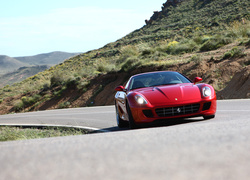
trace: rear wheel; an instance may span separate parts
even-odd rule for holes
[[[132,129],[136,129],[137,127],[136,123],[135,123],[133,118],[132,113],[128,104],[127,102],[127,111],[129,119],[129,128]]]
[[[211,115],[207,116],[203,116],[203,117],[205,120],[215,118],[215,115]]]
[[[127,122],[121,119],[119,114],[117,106],[115,106],[116,112],[116,116],[117,124],[119,128],[127,127],[128,123],[127,125]]]

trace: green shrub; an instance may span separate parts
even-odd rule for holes
[[[195,51],[198,47],[196,43],[193,41],[188,41],[190,42],[182,43],[178,44],[173,51],[174,54],[178,54],[191,52]]]
[[[155,52],[155,49],[151,48],[145,48],[147,49],[143,49],[141,53],[142,56],[146,56],[152,54],[156,53]]]
[[[182,42],[173,41],[169,43],[166,45],[162,45],[156,48],[156,50],[168,53],[169,54],[176,55],[184,53],[192,52],[196,50],[198,47],[197,43],[195,41],[191,40],[185,40]]]
[[[78,85],[77,84],[77,89],[79,90],[83,90],[81,91],[86,92],[90,84],[90,81],[80,81]]]
[[[69,78],[66,73],[63,73],[63,71],[56,71],[56,73],[55,71],[50,79],[50,83],[52,87],[53,87],[64,84]]]
[[[234,47],[234,48],[229,51],[228,51],[224,54],[223,59],[233,58],[238,57],[242,57],[246,55],[244,52],[244,49],[241,49],[237,47]]]
[[[136,57],[131,57],[127,59],[122,65],[121,70],[125,72],[127,72],[133,69],[137,66],[141,64],[140,60]]]
[[[208,51],[215,50],[219,48],[232,42],[232,39],[227,37],[217,36],[214,37],[208,40],[204,43],[202,45],[200,49],[200,51]]]
[[[69,88],[73,88],[77,87],[77,86],[79,83],[81,79],[80,77],[71,77],[73,78],[69,78],[66,82],[66,87]]]
[[[249,60],[245,62],[244,63],[245,67],[246,66],[250,65],[250,60]]]
[[[209,40],[210,38],[210,36],[204,35],[203,36],[199,35],[200,36],[195,36],[193,39],[193,41],[197,44],[202,44]]]
[[[226,36],[228,37],[239,38],[250,37],[250,24],[248,20],[246,20],[245,24],[242,24],[242,22],[236,21],[233,22],[226,27],[227,31],[226,32]]]
[[[190,60],[190,61],[194,61],[196,64],[201,62],[202,60],[201,56],[197,55],[193,55]]]
[[[41,96],[42,95],[36,94],[31,97],[29,97],[23,96],[21,99],[23,106],[26,107],[30,106],[36,103],[40,100]]]
[[[71,103],[67,101],[66,102],[60,103],[59,106],[60,109],[67,108],[69,107]]]
[[[23,110],[24,108],[24,104],[22,100],[19,100],[14,103],[14,107],[13,107],[15,112],[19,112]]]
[[[107,73],[115,70],[116,68],[115,64],[101,63],[102,64],[98,64],[97,67],[97,71],[104,73]]]
[[[244,45],[248,47],[250,46],[250,39],[247,40],[247,41],[240,43],[240,45]]]
[[[176,46],[180,43],[176,41],[173,41],[169,43],[168,44],[166,48],[166,52],[169,54],[174,54]]]
[[[231,51],[230,53],[229,51],[225,53],[223,57],[223,59],[228,59],[232,57]]]

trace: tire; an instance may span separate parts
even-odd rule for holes
[[[117,106],[115,105],[116,114],[116,118],[117,124],[119,128],[123,128],[128,126],[128,123],[120,118],[120,117]]]
[[[207,116],[203,116],[204,120],[212,119],[215,118],[215,115],[211,115]]]
[[[136,123],[135,123],[133,118],[132,113],[128,104],[127,102],[127,111],[129,119],[129,128],[132,129],[136,129],[137,127]]]

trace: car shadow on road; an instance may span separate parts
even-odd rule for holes
[[[201,118],[194,118],[178,119],[170,119],[160,120],[153,123],[148,123],[138,128],[138,129],[147,128],[153,128],[162,127],[175,126],[185,124],[194,123],[204,121],[209,121],[204,119],[200,117]],[[120,128],[118,126],[107,128],[100,130],[103,132],[110,132],[119,131],[123,131],[132,130],[128,128],[130,127],[122,128]]]

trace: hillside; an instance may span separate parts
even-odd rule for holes
[[[249,12],[250,2],[246,0],[186,0],[181,2],[177,1],[168,2],[163,4],[161,12],[154,12],[153,16],[148,20],[145,26],[114,42],[108,44],[102,48],[78,55],[65,61],[19,83],[0,89],[0,109],[1,113],[50,109],[59,108],[88,106],[113,104],[114,89],[117,85],[124,84],[131,75],[141,72],[160,70],[173,70],[178,71],[186,75],[192,79],[196,76],[203,77],[203,82],[211,84],[215,89],[219,99],[230,98],[250,98],[249,80],[250,52],[250,25],[249,20],[250,16]],[[237,81],[237,87],[233,86]]]
[[[32,56],[16,57],[14,58],[24,63],[26,63],[32,65],[55,65],[60,63],[64,61],[64,60],[74,56],[80,53],[69,53],[65,52],[55,51],[56,52],[45,53]]]
[[[21,67],[15,71],[8,73],[5,74],[1,76],[0,74],[0,87],[4,87],[6,85],[11,85],[17,82],[19,82],[26,79],[27,78],[33,76],[38,73],[43,71],[50,68],[48,67],[50,66],[44,65],[37,66],[23,67]]]
[[[25,66],[29,65],[23,62],[21,62],[14,58],[8,57],[10,56],[0,55],[0,75],[13,71],[19,68],[20,67]]]

